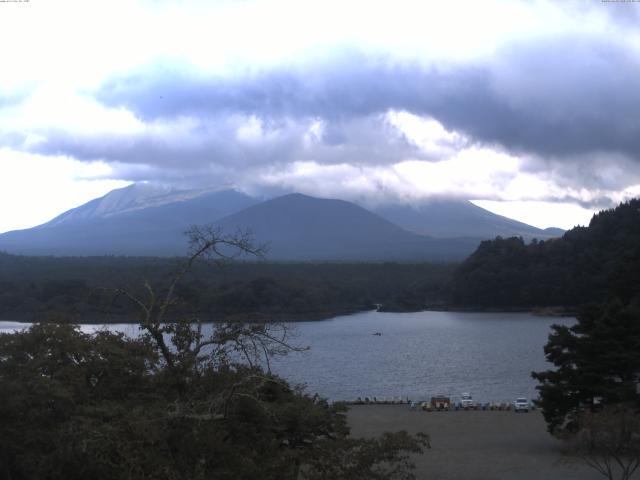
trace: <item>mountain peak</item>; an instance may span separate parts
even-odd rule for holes
[[[433,252],[431,239],[406,231],[385,219],[353,203],[342,200],[317,198],[297,193],[282,196],[257,204],[220,220],[217,224],[225,230],[247,230],[251,232],[257,244],[269,244],[267,258],[273,260],[334,261],[354,261],[449,259],[463,257],[473,246],[464,245],[458,250]]]
[[[43,225],[49,227],[72,221],[79,221],[100,218],[108,218],[113,216],[150,208],[159,207],[177,202],[182,202],[194,199],[212,193],[227,191],[215,187],[188,190],[178,189],[167,185],[141,182],[111,191],[102,197],[95,199],[81,206],[63,213],[49,222]]]
[[[334,201],[342,201],[335,199],[328,199],[316,197],[297,192],[295,192],[273,198],[272,201],[293,202],[300,202],[304,201],[311,202]]]

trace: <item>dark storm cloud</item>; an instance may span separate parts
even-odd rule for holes
[[[342,163],[349,159],[358,159],[364,163],[390,164],[400,156],[424,156],[415,145],[411,144],[379,115],[324,122],[322,131],[310,149],[305,145],[314,119],[281,120],[260,122],[257,118],[239,114],[229,116],[219,115],[198,118],[196,123],[185,128],[166,123],[162,129],[133,134],[93,135],[62,131],[50,131],[47,139],[31,147],[31,151],[46,154],[72,154],[74,158],[90,161],[100,159],[127,164],[146,164],[160,168],[179,168],[197,170],[215,165],[241,168],[256,165],[285,165],[295,161],[313,161],[325,164]],[[256,133],[250,131],[257,122]],[[250,130],[244,135],[240,132],[244,129]]]
[[[195,168],[212,162],[223,163],[234,160],[237,164],[250,163],[258,154],[263,162],[276,162],[284,153],[298,149],[300,134],[296,129],[278,129],[266,140],[257,144],[234,141],[241,119],[217,116],[202,118],[196,123],[185,128],[178,125],[173,128],[170,122],[159,129],[149,129],[143,132],[128,134],[124,133],[111,135],[93,134],[78,135],[71,132],[60,131],[50,135],[48,139],[34,147],[38,153],[72,153],[74,157],[83,160],[107,159],[117,161],[124,164],[149,164],[159,167],[172,167]]]
[[[484,146],[520,156],[522,169],[567,192],[565,198],[555,190],[543,194],[603,205],[626,187],[640,183],[640,77],[640,61],[634,51],[612,40],[577,35],[540,38],[507,45],[483,61],[434,66],[367,55],[352,51],[334,55],[324,60],[224,75],[206,75],[183,68],[151,67],[127,77],[112,78],[92,95],[107,107],[130,109],[144,126],[130,133],[82,133],[53,128],[36,132],[38,142],[23,142],[32,152],[64,154],[83,160],[104,160],[113,164],[119,178],[155,179],[178,173],[192,179],[213,175],[239,182],[259,182],[260,174],[300,171],[289,167],[294,161],[326,165],[386,166],[408,159],[443,161],[469,145]],[[386,115],[391,109],[436,119],[448,130],[462,135],[441,139],[434,151],[423,151],[392,125]],[[510,184],[512,173],[494,176],[496,192]]]
[[[392,105],[409,106],[422,103],[428,96],[429,83],[423,83],[430,78],[430,74],[415,67],[378,61],[359,54],[347,55],[343,54],[327,63],[295,68],[290,67],[244,74],[228,77],[205,77],[191,76],[179,70],[173,71],[152,69],[137,76],[114,80],[106,84],[96,97],[108,105],[122,105],[130,109],[142,118],[149,119],[172,117],[179,115],[201,115],[212,112],[254,114],[269,119],[317,116],[329,119],[338,119],[384,112]]]
[[[125,106],[144,119],[237,114],[254,115],[272,121],[316,117],[332,122],[381,113],[393,109],[434,117],[447,128],[461,132],[480,143],[501,145],[514,152],[559,157],[595,152],[616,152],[636,157],[640,147],[640,91],[636,87],[640,81],[640,63],[636,55],[620,44],[587,37],[560,37],[508,46],[486,63],[438,69],[421,67],[416,64],[396,63],[354,55],[305,68],[285,69],[231,77],[199,77],[151,70],[138,76],[112,80],[97,94],[100,100],[111,106]],[[341,138],[340,132],[334,130],[328,141]]]
[[[367,57],[343,57],[337,61],[304,69],[269,71],[232,78],[190,76],[180,72],[154,71],[128,78],[112,80],[96,95],[100,101],[111,107],[125,107],[149,125],[189,119],[196,123],[188,132],[169,129],[163,137],[147,132],[132,136],[79,136],[69,132],[48,132],[47,140],[38,144],[37,151],[41,153],[68,153],[79,159],[104,159],[132,163],[151,163],[164,166],[176,165],[197,166],[203,162],[243,165],[257,163],[266,164],[308,160],[326,164],[339,163],[392,164],[407,158],[439,160],[438,152],[422,152],[385,119],[388,109],[404,110],[420,114],[446,104],[456,91],[469,100],[463,104],[479,104],[478,109],[487,108],[487,95],[478,95],[478,90],[489,91],[485,72],[467,69],[456,77],[445,76],[433,70],[423,70],[418,67],[374,61]],[[263,135],[254,140],[239,139],[236,131],[253,118],[260,120]],[[305,140],[312,125],[320,120],[322,126],[311,146]],[[450,153],[461,145],[442,141],[441,153]]]

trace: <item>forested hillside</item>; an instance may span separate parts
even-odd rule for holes
[[[610,210],[606,210],[594,215],[588,227],[578,227],[566,232],[562,238],[526,244],[521,238],[503,238],[482,242],[478,249],[456,270],[451,285],[451,300],[456,305],[470,307],[510,307],[563,306],[574,307],[586,303],[603,301],[610,297],[616,297],[625,302],[640,295],[640,199],[634,199]]]
[[[441,302],[444,295],[443,288],[455,267],[448,264],[407,264],[385,263],[366,264],[340,263],[227,263],[220,269],[204,263],[197,264],[178,292],[183,305],[189,305],[188,310],[179,313],[198,313],[205,320],[219,320],[233,316],[259,315],[279,320],[297,320],[326,318],[339,314],[374,308],[375,303],[384,304],[386,309],[402,310],[423,308],[423,301]],[[129,257],[37,257],[15,256],[0,253],[0,320],[32,320],[61,315],[69,316],[79,322],[116,322],[136,319],[131,304],[115,294],[115,288],[140,288],[146,280],[153,285],[160,284],[172,275],[180,259]]]

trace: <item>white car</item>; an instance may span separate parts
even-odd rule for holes
[[[464,393],[461,395],[460,406],[461,408],[466,410],[469,409],[473,409],[477,407],[477,406],[476,402],[472,399],[472,396],[468,393]]]
[[[514,402],[514,408],[515,412],[524,411],[522,412],[527,412],[531,409],[531,405],[527,398],[517,398]]]

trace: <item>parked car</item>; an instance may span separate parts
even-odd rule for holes
[[[476,409],[478,408],[478,404],[473,400],[472,396],[468,393],[464,393],[461,395],[460,406],[461,408],[466,410],[471,409]]]
[[[514,410],[515,412],[519,412],[521,411],[526,413],[527,412],[531,409],[531,405],[528,399],[521,397],[517,398],[514,402]]]

